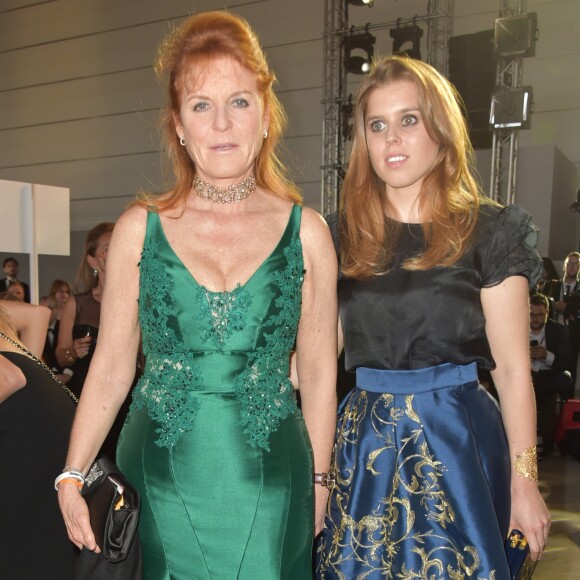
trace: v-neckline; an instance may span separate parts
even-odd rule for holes
[[[174,249],[168,239],[162,224],[160,215],[157,212],[157,217],[160,231],[167,246],[172,254],[195,285],[204,291],[210,294],[221,295],[228,295],[239,291],[249,285],[252,280],[272,257],[276,254],[286,236],[290,226],[295,209],[296,204],[293,204],[289,215],[287,223],[279,240],[273,249],[259,265],[243,284],[238,282],[232,289],[220,291],[212,290],[199,283],[194,275],[185,265],[183,261]]]

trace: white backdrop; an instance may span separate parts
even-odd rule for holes
[[[38,303],[38,254],[70,256],[70,193],[68,188],[12,181],[0,180],[0,247],[3,252],[29,254],[31,302]]]

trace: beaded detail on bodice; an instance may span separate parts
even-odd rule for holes
[[[300,239],[296,238],[283,250],[287,260],[287,266],[282,270],[272,273],[280,293],[275,300],[276,310],[264,322],[265,343],[250,354],[248,364],[235,383],[235,393],[241,404],[241,420],[252,444],[267,449],[269,433],[277,429],[280,421],[295,413],[297,408],[292,384],[288,377],[289,366],[280,362],[288,360],[288,356],[294,346],[301,307],[301,289],[304,278],[304,267]]]
[[[234,398],[240,406],[240,421],[251,445],[268,450],[269,435],[277,429],[281,421],[299,412],[289,377],[289,356],[294,346],[301,308],[301,290],[304,277],[304,264],[299,234],[301,206],[294,206],[285,231],[277,246],[246,283],[226,292],[213,292],[198,284],[174,252],[164,234],[158,214],[148,213],[146,236],[140,264],[140,284],[139,313],[143,337],[143,348],[146,358],[145,371],[134,390],[132,407],[136,409],[147,408],[150,417],[157,423],[157,445],[170,448],[177,442],[181,433],[189,431],[195,423],[199,396],[210,394]]]
[[[203,342],[211,341],[216,348],[223,348],[225,341],[233,332],[243,330],[245,326],[247,310],[252,303],[252,296],[239,283],[233,291],[215,292],[208,290],[202,286],[198,287],[195,293],[195,302],[199,309],[196,318],[205,322],[206,327],[201,336]]]

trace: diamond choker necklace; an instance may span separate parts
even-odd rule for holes
[[[227,187],[216,187],[208,183],[196,175],[193,182],[193,187],[198,196],[212,203],[230,204],[243,200],[256,190],[256,182],[254,172],[252,174],[239,184],[234,184]]]

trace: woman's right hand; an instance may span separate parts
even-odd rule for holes
[[[93,339],[91,336],[85,336],[85,337],[74,339],[73,343],[73,347],[75,354],[77,358],[83,358],[88,355],[89,350]]]
[[[58,501],[66,526],[69,539],[80,549],[85,548],[100,554],[100,549],[96,542],[95,537],[91,528],[88,507],[77,486],[73,484],[60,482],[58,492]]]

